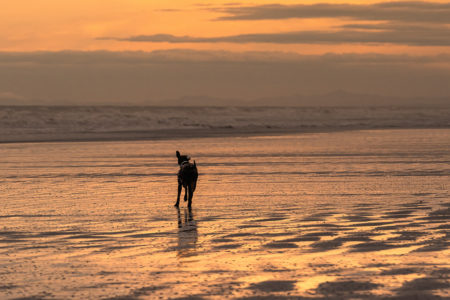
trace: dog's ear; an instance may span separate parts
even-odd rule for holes
[[[176,154],[176,155],[179,159],[180,157],[180,153],[177,149]]]

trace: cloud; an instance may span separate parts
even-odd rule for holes
[[[316,30],[280,32],[253,33],[224,36],[213,36],[207,37],[186,35],[182,36],[163,33],[122,37],[99,37],[100,40],[111,40],[132,42],[171,43],[175,44],[190,43],[234,43],[238,44],[253,43],[294,44],[389,44],[419,46],[450,46],[450,3],[444,3],[417,1],[404,1],[402,2],[383,2],[372,4],[334,4],[330,3],[285,5],[278,4],[246,6],[242,4],[223,5],[219,8],[206,8],[207,10],[219,12],[225,15],[216,19],[221,21],[234,20],[279,20],[295,18],[305,19],[318,18],[335,18],[346,21],[347,24],[324,30]]]
[[[160,42],[175,43],[236,43],[240,44],[249,43],[299,44],[351,44],[355,43],[364,44],[392,44],[418,46],[450,46],[450,28],[441,26],[406,26],[402,24],[382,24],[378,25],[370,24],[349,24],[341,27],[342,29],[338,30],[316,31],[301,31],[274,33],[260,33],[210,37],[177,36],[168,34],[143,35],[120,38],[104,37],[99,39],[109,39],[122,41],[141,42],[149,42],[156,43]]]
[[[418,22],[437,23],[448,24],[450,21],[450,3],[441,3],[418,1],[408,1],[406,2],[383,2],[365,5],[353,4],[339,4],[323,3],[319,4],[275,5],[264,5],[233,7],[214,8],[214,11],[224,13],[226,16],[219,17],[218,20],[251,20],[286,19],[297,18],[301,19],[318,18],[343,18],[357,20],[386,21],[396,21],[417,23]]]
[[[430,97],[450,97],[450,55],[446,54],[430,56],[363,54],[353,54],[301,55],[293,53],[267,52],[247,52],[239,53],[223,51],[200,51],[178,49],[147,52],[109,52],[105,51],[83,52],[70,51],[52,52],[0,53],[0,91],[8,91],[35,102],[34,99],[46,99],[46,103],[61,104],[150,104],[159,103],[163,99],[173,99],[186,96],[199,95],[230,99],[251,99],[263,97],[280,97],[298,94],[322,94],[341,89],[357,93],[409,97],[423,96]]]

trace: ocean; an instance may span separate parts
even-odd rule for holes
[[[279,134],[284,133],[368,129],[407,128],[450,128],[450,107],[129,107],[81,106],[77,107],[56,106],[0,106],[0,142],[61,141],[131,140],[179,138],[213,136],[231,136],[263,134]]]

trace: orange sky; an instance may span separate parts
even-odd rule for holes
[[[167,98],[184,103],[185,96],[201,100],[207,105],[211,99],[253,100],[268,97],[275,99],[300,95],[324,95],[341,91],[365,95],[377,95],[412,98],[421,97],[450,97],[450,1],[370,0],[349,1],[315,0],[257,0],[241,2],[230,0],[23,0],[3,1],[0,11],[0,103],[45,104],[127,104],[164,105]]]
[[[206,49],[238,51],[292,51],[301,53],[352,52],[405,53],[422,55],[448,52],[449,47],[417,46],[376,44],[314,44],[242,43],[190,43],[172,44],[164,42],[131,42],[111,40],[99,40],[98,37],[108,37],[123,38],[140,35],[167,34],[179,36],[209,37],[259,33],[270,33],[311,30],[329,30],[348,23],[350,20],[334,18],[303,19],[218,21],[213,19],[224,15],[209,9],[215,7],[240,6],[227,0],[212,1],[184,0],[163,1],[157,0],[112,0],[108,1],[92,0],[42,0],[38,1],[26,0],[4,1],[0,13],[0,51],[21,51],[98,50],[110,50],[114,51],[131,50],[151,51],[157,49],[185,48],[194,49]],[[259,0],[259,1],[244,2],[246,6],[269,4],[312,4],[325,2],[316,1]],[[330,1],[326,3],[352,3],[361,4],[377,3],[381,1],[368,1]],[[432,1],[435,2],[448,3],[448,1]],[[362,21],[350,21],[354,24]]]

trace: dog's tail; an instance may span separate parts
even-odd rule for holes
[[[194,163],[194,167],[196,167],[196,164],[195,159],[193,165]]]

